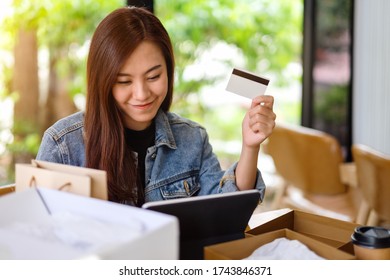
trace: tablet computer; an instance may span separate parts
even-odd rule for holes
[[[257,190],[247,190],[228,193],[193,197],[159,201],[145,203],[142,208],[148,209],[176,216],[179,220],[180,234],[180,259],[204,259],[203,247],[214,244],[244,238],[245,236],[245,230],[252,215],[260,200],[260,192]]]

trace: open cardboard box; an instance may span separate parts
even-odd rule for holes
[[[4,195],[0,197],[0,259],[104,259],[179,259],[179,232],[178,221],[176,217],[148,210],[83,196],[44,188],[31,188],[24,191]],[[103,242],[90,246],[78,246],[81,242],[77,241],[80,235],[79,231],[74,234],[75,229],[83,229],[82,234],[92,226],[99,225],[103,232],[109,232],[114,228],[119,231],[112,231],[113,235],[109,243]],[[53,217],[59,216],[64,213],[71,214],[78,218],[82,217],[81,221],[92,221],[80,225],[73,223],[65,223],[65,228],[58,224],[51,224]],[[95,238],[99,231],[93,231],[92,237],[99,241],[106,235]],[[48,233],[49,227],[54,227],[57,231]],[[58,229],[62,235],[58,240]],[[68,242],[76,240],[74,245]],[[26,233],[26,225],[30,227]],[[119,232],[122,234],[119,239]]]
[[[326,259],[333,260],[351,260],[356,258],[353,255],[316,240],[304,235],[288,229],[281,229],[254,236],[234,241],[227,242],[205,247],[204,250],[205,260],[239,260],[248,257],[257,249],[263,245],[269,243],[278,238],[284,237],[290,240],[298,240],[319,256]]]
[[[348,246],[351,240],[351,236],[354,231],[355,227],[359,226],[359,224],[348,222],[314,214],[313,214],[298,210],[291,210],[289,211],[285,211],[280,215],[253,228],[247,231],[247,235],[259,235],[268,232],[286,228],[317,240],[336,248],[340,248],[349,253],[354,253],[351,250],[351,246]],[[263,214],[261,213],[257,215]]]

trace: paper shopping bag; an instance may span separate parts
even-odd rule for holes
[[[56,163],[43,161],[33,160],[31,164],[16,164],[16,178],[15,182],[16,192],[27,188],[37,186],[66,191],[77,194],[107,200],[107,184],[106,173],[105,171]]]
[[[16,191],[21,191],[27,189],[31,187],[42,187],[59,190],[66,191],[76,194],[82,195],[87,197],[91,196],[91,178],[87,176],[79,175],[74,175],[66,173],[43,169],[27,164],[16,164],[16,182],[15,180]]]

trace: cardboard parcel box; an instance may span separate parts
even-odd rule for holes
[[[179,230],[177,218],[173,216],[125,205],[45,188],[32,188],[27,190],[5,195],[0,197],[0,259],[108,259],[178,259],[179,247]]]
[[[355,228],[360,225],[353,223],[322,216],[309,213],[297,210],[289,210],[280,215],[253,228],[247,231],[247,235],[257,235],[272,231],[286,228],[317,240],[337,248],[343,247],[345,251],[350,252],[350,250],[345,245],[350,243],[352,234]],[[257,215],[263,215],[261,213]]]
[[[356,259],[353,255],[349,254],[331,246],[311,238],[288,229],[282,229],[251,237],[229,242],[221,243],[214,245],[205,247],[204,250],[205,259],[210,260],[240,260],[249,257],[254,251],[260,247],[273,241],[278,238],[286,238],[290,240],[297,240],[306,246],[310,250],[315,253],[320,257],[331,260],[345,260]]]

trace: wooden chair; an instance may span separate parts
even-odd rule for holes
[[[365,145],[359,144],[354,144],[352,147],[352,153],[356,168],[358,186],[362,194],[362,200],[358,215],[359,222],[366,225],[377,226],[383,225],[388,226],[390,225],[390,156],[381,153]]]
[[[0,186],[0,196],[3,195],[8,194],[6,193],[10,193],[15,191],[15,184],[8,184],[10,185],[6,185]]]
[[[332,136],[326,133],[313,129],[300,126],[296,126],[278,123],[275,128],[272,134],[264,145],[263,151],[272,157],[277,174],[282,178],[283,183],[282,190],[279,194],[276,199],[277,208],[287,207],[299,209],[309,212],[340,219],[348,221],[355,221],[357,215],[359,199],[356,189],[346,184],[342,179],[340,169],[344,162],[341,148],[337,140]]]

